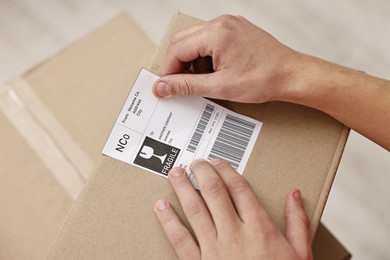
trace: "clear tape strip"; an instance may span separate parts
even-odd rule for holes
[[[27,142],[41,160],[73,199],[76,198],[82,189],[87,178],[93,167],[92,162],[73,139],[67,132],[35,93],[25,80],[21,78],[17,78],[0,87],[0,109]]]

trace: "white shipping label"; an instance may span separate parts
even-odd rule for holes
[[[182,97],[162,99],[156,98],[152,92],[152,86],[159,77],[143,68],[137,78],[102,151],[106,155],[166,177],[170,169],[177,166],[185,168],[193,184],[197,187],[196,181],[188,169],[188,165],[195,159],[202,158],[208,160],[219,158],[229,163],[242,175],[249,157],[260,131],[262,123],[251,118],[238,114],[204,98],[198,97]]]

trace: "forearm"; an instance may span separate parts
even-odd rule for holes
[[[362,72],[336,65],[310,56],[302,55],[294,70],[294,81],[281,96],[282,100],[290,102],[302,104],[322,111],[326,113],[390,151],[390,81],[377,78],[366,74]]]
[[[250,103],[260,103],[275,100],[285,101],[305,105],[323,111],[390,151],[390,82],[370,76],[364,73],[333,64],[311,56],[301,54],[283,45],[266,32],[250,23],[245,18],[226,15],[180,32],[175,37],[167,52],[166,58],[161,70],[162,77],[155,83],[153,90],[156,96],[161,97],[186,96],[201,96]],[[195,69],[199,62],[191,63],[207,56],[205,68],[213,68],[213,73],[198,74],[184,73],[193,64]]]

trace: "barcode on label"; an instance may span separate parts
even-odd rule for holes
[[[216,107],[212,105],[207,103],[205,108],[197,125],[194,133],[186,149],[186,150],[190,152],[195,153],[196,150],[209,122],[212,115]]]
[[[227,114],[220,131],[217,136],[216,140],[208,156],[208,160],[218,158],[223,160],[231,164],[233,168],[237,169],[243,157],[248,144],[256,126],[256,124],[244,119],[228,114]]]

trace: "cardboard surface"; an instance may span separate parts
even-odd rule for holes
[[[163,198],[170,200],[184,221],[185,219],[174,193],[166,179],[108,157],[100,156],[91,177],[57,237],[48,259],[175,259],[176,257],[157,221],[153,209],[154,202],[158,199]],[[306,210],[311,220],[311,230],[313,235],[316,231],[349,131],[346,127],[323,113],[301,106],[277,102],[259,105],[247,105],[230,102],[219,102],[232,110],[261,120],[264,124],[256,145],[244,174],[249,181],[277,224],[283,230],[283,215],[284,199],[287,191],[294,187],[301,188]],[[199,21],[183,15],[177,14],[173,20],[149,67],[156,73],[172,33]],[[102,64],[91,61],[80,67],[80,73],[69,84],[78,84],[88,80],[90,75],[81,72],[93,65],[99,69]],[[103,69],[106,76],[118,71],[123,72],[123,63],[113,63]],[[120,86],[131,86],[130,79],[118,73],[114,83]],[[45,82],[51,68],[45,73],[34,79],[36,83]],[[67,70],[69,64],[59,63],[55,71]],[[98,89],[101,83],[107,81],[102,77],[100,81],[92,81]],[[117,52],[125,54],[129,49],[124,46]],[[113,126],[116,117],[116,113],[109,120]],[[118,104],[117,114],[121,104]],[[123,99],[127,98],[125,93]],[[138,73],[134,72],[133,77]]]
[[[92,168],[93,163],[99,156],[101,149],[112,126],[112,118],[116,117],[119,110],[140,67],[147,65],[155,49],[154,45],[132,20],[127,15],[121,15],[50,59],[24,74],[21,78],[0,86],[0,216],[0,259],[45,259],[58,231],[66,217]]]
[[[93,162],[98,158],[105,141],[112,127],[112,119],[116,117],[140,68],[147,65],[155,49],[153,44],[136,24],[127,15],[122,15],[74,45],[66,49],[51,60],[27,73],[24,77],[48,108]]]
[[[70,208],[73,202],[72,198],[65,191],[29,146],[23,138],[9,122],[7,118],[0,111],[0,125],[1,129],[0,142],[0,163],[1,161],[0,182],[0,259],[42,259],[50,248],[52,241]]]

